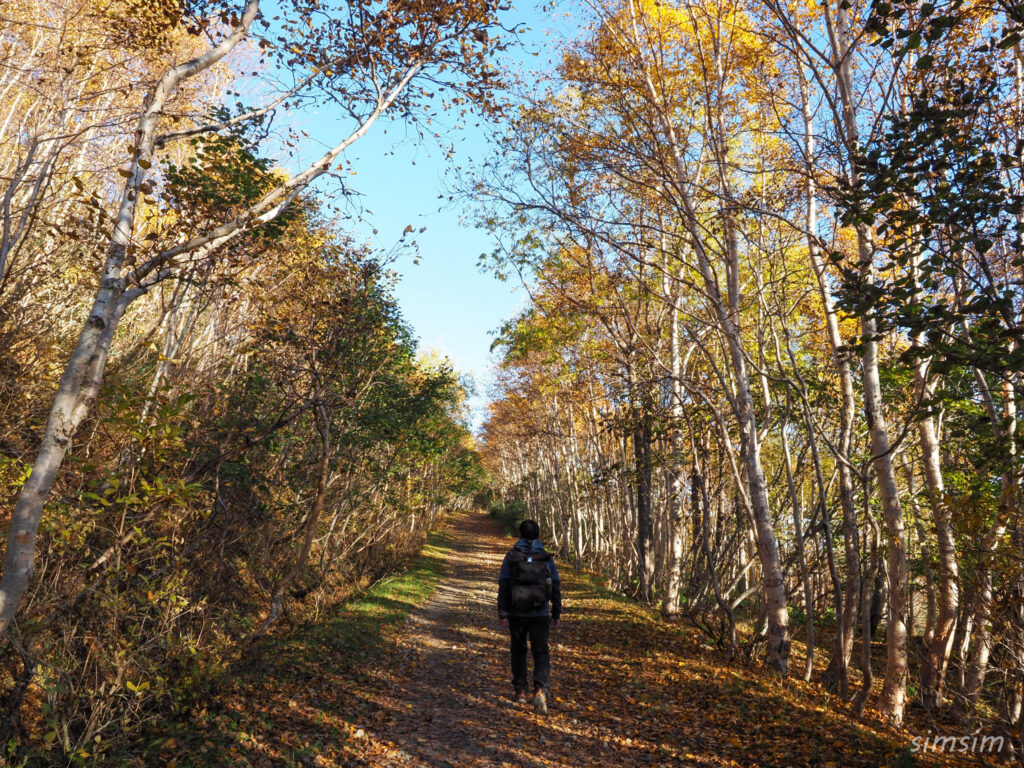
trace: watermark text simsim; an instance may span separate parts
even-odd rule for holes
[[[928,732],[926,737],[914,736],[911,741],[911,752],[928,751],[951,753],[992,754],[1002,752],[1004,744],[1004,738],[1000,735],[988,735],[970,734],[959,736]]]

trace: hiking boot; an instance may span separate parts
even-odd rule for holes
[[[538,689],[535,694],[533,702],[533,706],[535,714],[543,715],[547,715],[547,709],[546,696],[543,689]]]
[[[518,690],[515,695],[515,700],[517,704],[526,705],[528,700],[526,690]]]

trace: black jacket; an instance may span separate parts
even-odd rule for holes
[[[551,578],[551,593],[550,610],[546,603],[542,608],[527,612],[516,612],[511,609],[511,575],[508,563],[508,553],[502,563],[498,579],[499,584],[497,605],[499,618],[515,617],[520,618],[550,617],[554,620],[558,620],[561,613],[562,605],[559,574],[552,557],[547,562]],[[545,551],[543,545],[539,539],[519,539],[512,548],[528,554]]]

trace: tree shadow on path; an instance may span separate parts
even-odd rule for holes
[[[376,634],[350,617],[294,632],[265,653],[259,671],[242,677],[225,696],[216,716],[201,712],[195,720],[200,735],[177,765],[432,767],[491,768],[498,766],[802,766],[845,767],[894,765],[909,744],[909,734],[887,730],[876,721],[857,722],[816,686],[792,680],[780,681],[756,669],[727,664],[718,653],[704,647],[695,631],[661,622],[653,612],[604,590],[595,577],[562,567],[565,619],[560,631],[552,634],[552,700],[547,718],[512,702],[507,634],[496,621],[496,579],[501,559],[514,540],[500,535],[496,523],[482,515],[465,515],[454,520],[443,578],[430,597],[401,621],[416,595],[375,597],[359,601],[360,611],[381,612],[386,629]],[[948,756],[917,755],[912,765],[965,765]]]

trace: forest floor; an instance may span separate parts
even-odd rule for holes
[[[495,618],[496,573],[511,542],[489,518],[475,513],[455,518],[444,538],[433,538],[411,570],[384,580],[329,621],[279,632],[262,650],[261,657],[217,689],[213,699],[183,722],[171,725],[136,760],[137,765],[220,766],[522,767],[561,766],[818,766],[834,768],[992,764],[977,759],[908,751],[913,735],[927,736],[927,723],[896,732],[869,714],[857,721],[846,706],[813,684],[775,678],[758,669],[728,662],[704,643],[696,630],[660,621],[655,613],[604,589],[597,578],[561,567],[565,612],[561,630],[552,633],[552,698],[548,717],[512,702],[506,636]]]

